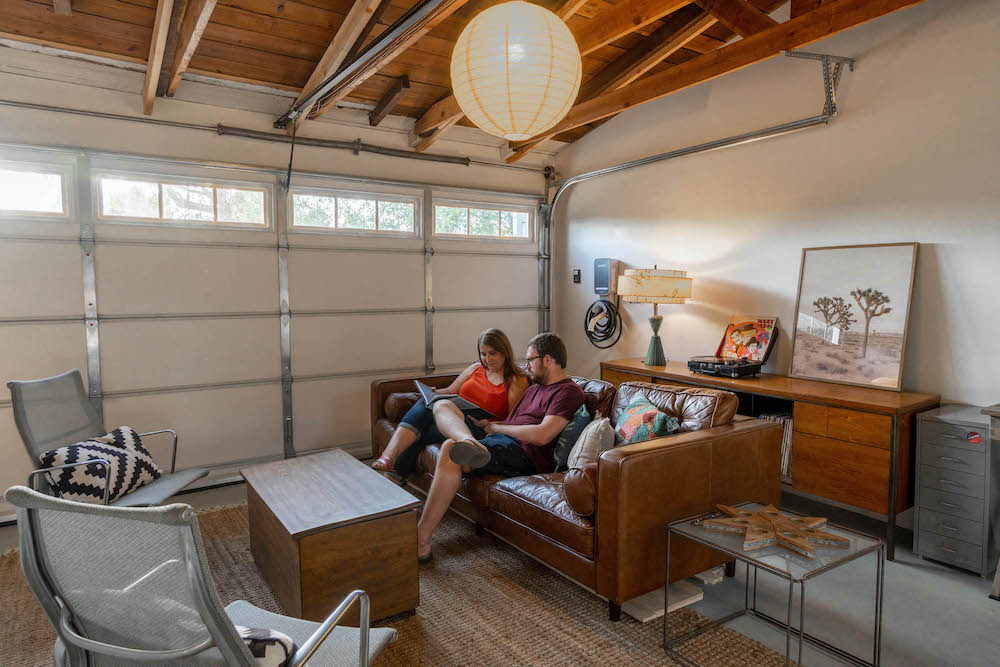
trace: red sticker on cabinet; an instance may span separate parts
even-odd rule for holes
[[[976,432],[967,432],[967,441],[973,444],[977,444],[981,443],[982,439],[980,434]]]

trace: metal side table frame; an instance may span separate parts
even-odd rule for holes
[[[786,634],[785,665],[791,665],[791,648],[793,635],[798,637],[798,665],[802,664],[803,646],[804,640],[846,662],[865,667],[878,667],[881,663],[881,636],[885,557],[885,543],[879,538],[830,524],[826,529],[858,541],[859,548],[844,554],[841,549],[818,546],[822,552],[815,562],[774,545],[750,552],[741,551],[743,536],[712,532],[694,525],[696,521],[721,516],[717,511],[673,522],[667,526],[666,569],[668,582],[670,567],[670,542],[672,533],[726,554],[744,563],[746,567],[745,597],[744,608],[705,624],[679,637],[669,639],[669,614],[664,612],[663,631],[663,647],[668,656],[683,665],[693,666],[697,664],[674,650],[674,646],[748,613],[784,630]],[[873,661],[867,661],[805,632],[805,582],[844,564],[875,552],[877,556],[874,627],[873,632]],[[757,572],[762,569],[789,582],[786,618],[784,622],[769,615],[757,608]],[[794,627],[792,621],[795,584],[799,584],[800,602],[798,628]],[[763,561],[769,557],[773,561],[784,557],[799,565],[794,573],[784,568]],[[763,509],[763,504],[743,503],[735,507],[751,510]],[[664,610],[669,609],[669,585],[664,587]],[[785,514],[803,516],[796,513],[782,510]],[[750,571],[753,567],[753,582],[751,587]]]

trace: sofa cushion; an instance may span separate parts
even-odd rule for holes
[[[566,472],[564,478],[564,492],[571,509],[580,516],[585,517],[591,516],[595,512],[597,499],[598,464],[594,463],[578,468],[573,468]]]
[[[420,394],[415,392],[410,393],[391,393],[387,398],[385,404],[385,417],[393,423],[399,423],[406,413],[420,398]]]
[[[637,393],[641,393],[661,411],[679,420],[678,432],[696,431],[730,423],[738,406],[738,400],[735,394],[722,390],[677,385],[655,384],[639,382],[627,382],[621,384],[618,389],[612,416],[612,421],[616,423],[627,405]]]
[[[506,478],[496,475],[464,475],[458,492],[477,506],[484,509],[488,507],[490,487],[496,482]],[[440,446],[436,444],[425,447],[418,458],[417,469],[433,475],[440,452]]]
[[[595,528],[591,519],[580,516],[570,508],[565,495],[563,481],[564,473],[549,473],[521,477],[503,478],[492,485],[489,490],[489,506],[491,510],[588,558],[593,558]]]
[[[617,390],[614,384],[606,381],[574,376],[569,377],[584,391],[587,409],[592,418],[603,416],[609,416],[613,407]]]

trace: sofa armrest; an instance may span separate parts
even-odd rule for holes
[[[598,462],[598,486],[596,518],[597,538],[597,592],[619,603],[663,585],[667,526],[671,522],[714,510],[717,503],[732,504],[747,501],[779,504],[780,500],[780,452],[783,427],[778,423],[748,420],[615,448],[602,453]],[[690,576],[704,569],[707,550],[685,541],[672,546],[671,581]]]
[[[445,373],[418,377],[402,378],[387,380],[374,380],[371,384],[371,395],[370,402],[372,445],[373,456],[378,456],[374,442],[374,435],[377,422],[385,416],[385,403],[389,395],[393,393],[409,393],[415,391],[414,379],[435,388],[447,387],[459,375],[455,373]]]
[[[596,508],[598,478],[598,463],[592,463],[580,468],[572,468],[565,473],[563,481],[564,491],[568,504],[575,513],[582,517],[592,516]]]

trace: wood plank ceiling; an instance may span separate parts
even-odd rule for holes
[[[0,37],[133,62],[154,63],[146,81],[145,112],[151,112],[153,73],[157,74],[157,94],[173,95],[185,72],[283,88],[301,93],[348,63],[421,0],[355,0],[314,0],[4,0],[0,5]],[[764,47],[741,57],[726,56],[739,42],[726,44],[735,37],[772,44],[784,36],[781,48],[793,48],[921,0],[791,0],[791,22],[779,25],[769,15],[789,0],[531,0],[560,14],[576,37],[583,54],[584,84],[570,117],[544,136],[572,143],[621,110],[659,96],[656,82],[673,75],[663,74],[684,64],[681,88],[775,54]],[[412,139],[417,150],[425,150],[455,123],[470,125],[450,97],[449,59],[458,36],[473,15],[503,0],[456,0],[430,24],[435,26],[348,93],[346,100],[380,108],[370,118],[375,125],[389,113],[419,119]],[[531,140],[514,145],[510,161],[520,159],[541,141]],[[321,101],[312,107],[312,118],[330,108]],[[645,91],[638,101],[629,98],[632,89]],[[715,73],[699,78],[703,63]],[[169,16],[169,28],[165,36],[162,23]]]

